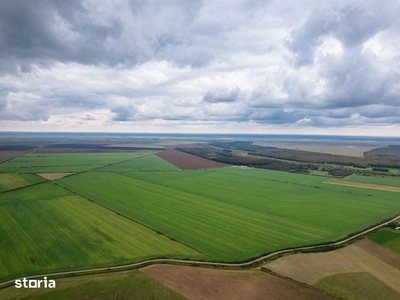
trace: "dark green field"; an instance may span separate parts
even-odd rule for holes
[[[391,250],[400,254],[400,230],[397,230],[386,228],[375,233],[368,237],[368,238],[374,242],[383,246]]]

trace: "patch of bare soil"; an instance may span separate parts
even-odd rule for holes
[[[394,192],[400,192],[400,188],[399,186],[383,184],[378,184],[370,183],[355,181],[349,181],[338,179],[333,179],[335,180],[327,181],[326,181],[322,183],[328,184],[332,184],[345,186],[349,186],[359,188],[382,190]]]
[[[363,240],[358,241],[354,244],[356,245],[364,250],[369,253],[383,261],[393,267],[399,270],[400,270],[400,255],[392,251],[373,242],[367,239],[363,239]]]
[[[206,159],[176,150],[172,147],[173,148],[167,148],[167,150],[159,152],[156,155],[174,165],[183,170],[192,170],[208,168],[216,168],[230,166],[227,164],[225,164]]]
[[[167,265],[155,265],[141,269],[142,272],[177,292],[191,299],[216,299],[220,300],[229,299],[311,299],[336,299],[328,295],[315,289],[256,270],[242,271],[213,269],[196,267],[177,266]]]
[[[11,159],[22,155],[26,153],[28,153],[28,151],[24,150],[18,151],[20,150],[17,150],[13,151],[0,151],[0,163],[7,161]]]
[[[301,282],[305,282],[309,284],[314,284],[319,280],[328,276],[342,273],[367,272],[400,293],[400,270],[395,267],[389,262],[381,259],[379,255],[371,254],[373,251],[370,245],[360,245],[356,243],[334,251],[321,253],[295,254],[280,258],[266,266],[268,268],[279,274],[289,277]],[[365,246],[369,251],[365,250]],[[389,260],[388,256],[385,260]]]
[[[62,178],[67,176],[70,175],[75,174],[73,173],[35,173],[39,176],[47,180],[53,180]]]
[[[266,266],[269,269],[277,273],[308,284],[314,284],[325,277],[341,273],[360,272],[365,271],[360,267],[349,259],[340,251],[336,251],[317,253],[297,254],[285,256],[274,261]]]

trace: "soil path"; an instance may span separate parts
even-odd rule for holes
[[[295,251],[303,251],[323,249],[323,248],[333,246],[339,246],[353,240],[357,239],[394,221],[400,218],[400,214],[395,217],[352,236],[336,242],[318,245],[293,248],[277,251],[243,263],[223,263],[172,259],[153,259],[125,265],[97,268],[93,268],[82,270],[44,274],[24,277],[28,279],[41,279],[45,276],[50,279],[81,275],[85,275],[116,271],[124,271],[143,267],[156,264],[167,264],[193,266],[207,266],[228,268],[235,269],[241,269],[253,267],[258,264],[262,264],[265,260],[278,255],[283,254],[291,253]],[[0,283],[0,289],[10,286],[15,285],[15,279]]]

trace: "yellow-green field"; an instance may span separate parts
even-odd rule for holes
[[[43,179],[33,174],[15,174],[5,173],[1,174],[0,172],[0,193],[6,191],[11,190],[22,187],[37,183],[44,181]]]
[[[53,180],[61,178],[74,174],[75,173],[37,173],[37,175],[47,180]]]
[[[394,186],[379,184],[374,183],[370,182],[366,182],[350,181],[338,179],[333,179],[325,182],[323,183],[329,184],[343,186],[355,187],[360,188],[378,190],[395,192],[399,193],[400,191],[400,186]]]
[[[353,175],[346,177],[346,181],[352,182],[353,181],[358,182],[362,182],[376,184],[385,185],[396,186],[400,187],[400,178],[391,177],[387,177],[367,176],[356,175]]]
[[[4,194],[0,201],[0,238],[2,245],[0,252],[0,281],[22,276],[52,272],[121,264],[158,257],[204,259],[208,258],[196,251],[138,224],[116,214],[106,209],[51,183],[44,183]]]

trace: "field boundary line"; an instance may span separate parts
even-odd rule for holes
[[[67,176],[72,176],[76,174],[79,174],[92,171],[95,170],[105,167],[134,160],[153,155],[155,155],[154,153],[150,153],[142,156],[136,157],[129,159],[121,161],[115,163],[111,163],[99,166],[89,169],[81,171],[75,172]],[[0,163],[0,165],[4,163],[8,162],[25,155],[35,153],[33,152],[40,149],[44,147],[42,146],[31,151],[9,159]],[[24,173],[10,173],[13,174],[30,174],[35,175],[41,177],[36,173],[44,173],[42,172],[26,172]],[[86,164],[84,165],[64,165],[67,166],[91,166]],[[30,168],[35,167],[33,168],[43,167],[41,166],[31,166],[25,168]],[[67,173],[65,172],[46,172],[49,173]],[[46,154],[56,154],[54,153],[43,153]],[[59,165],[58,165],[54,167],[59,167]],[[130,153],[128,152],[122,152],[125,153]],[[50,181],[48,180],[46,179],[46,181]],[[63,153],[58,153],[61,154]],[[22,169],[24,168],[23,166]]]
[[[259,270],[263,272],[285,280],[288,281],[295,283],[298,285],[311,289],[323,294],[328,295],[334,298],[342,300],[345,299],[338,296],[328,292],[320,289],[314,286],[294,279],[275,272],[273,270],[263,267],[262,266]]]
[[[43,180],[45,181],[35,183],[28,185],[20,187],[15,188],[10,190],[6,190],[2,192],[0,192],[0,194],[3,194],[11,192],[22,189],[30,187],[37,185],[47,183],[45,182],[49,182],[49,180]],[[37,174],[31,173],[22,173],[25,174],[35,175]],[[8,173],[11,174],[19,174],[17,173]],[[39,175],[38,177],[40,177]]]
[[[17,158],[21,157],[28,154],[34,153],[34,151],[38,150],[44,147],[41,145],[29,151],[28,149],[27,152],[24,153],[19,155],[6,160],[1,162],[0,165],[13,160]],[[17,151],[19,150],[14,150]],[[22,151],[24,151],[23,149]]]
[[[370,183],[361,182],[357,181],[342,181],[334,180],[332,181],[324,181],[323,184],[328,184],[342,186],[350,187],[367,189],[376,190],[386,191],[398,193],[400,192],[400,186],[385,185]]]
[[[112,163],[104,165],[90,169],[80,172],[75,173],[78,174],[88,172],[99,169],[110,166],[122,163],[139,159],[149,156],[154,155],[154,153],[150,153],[145,155],[137,157],[136,157],[126,160],[114,163]]]
[[[369,182],[357,180],[338,180],[340,183],[340,181],[356,183],[365,184],[369,184],[379,186],[387,187],[391,187],[400,188],[400,185],[391,184],[383,183]],[[396,179],[394,180],[399,180],[400,182],[400,179]],[[394,179],[392,178],[386,178],[389,179]]]
[[[40,279],[46,276],[50,279],[94,274],[121,271],[126,271],[143,267],[156,264],[170,264],[192,266],[222,267],[226,268],[239,269],[250,268],[255,264],[262,263],[266,260],[278,255],[291,253],[296,251],[313,250],[322,248],[339,246],[369,233],[387,225],[392,222],[400,218],[400,213],[394,217],[377,225],[373,226],[351,236],[338,241],[324,244],[298,247],[280,250],[267,254],[251,260],[240,263],[233,263],[211,262],[205,261],[183,260],[177,259],[157,258],[134,263],[116,266],[93,268],[81,270],[60,272],[36,275],[28,276],[24,277],[27,279]],[[21,278],[20,276],[16,278],[2,283],[0,283],[0,289],[6,288],[15,284],[15,280]]]
[[[86,197],[74,191],[55,182],[51,182],[57,186],[66,190],[77,196],[81,197],[81,198],[101,207],[111,212],[116,214],[120,217],[124,218],[130,221],[148,229],[169,239],[187,247],[200,253],[207,257],[209,257],[209,256],[197,249],[184,243],[173,238],[150,227],[137,221],[137,220],[132,219],[129,217],[110,208],[101,204],[96,201]],[[116,173],[118,175],[123,176],[125,176],[118,173]],[[1,283],[0,285],[0,290],[1,288]]]

